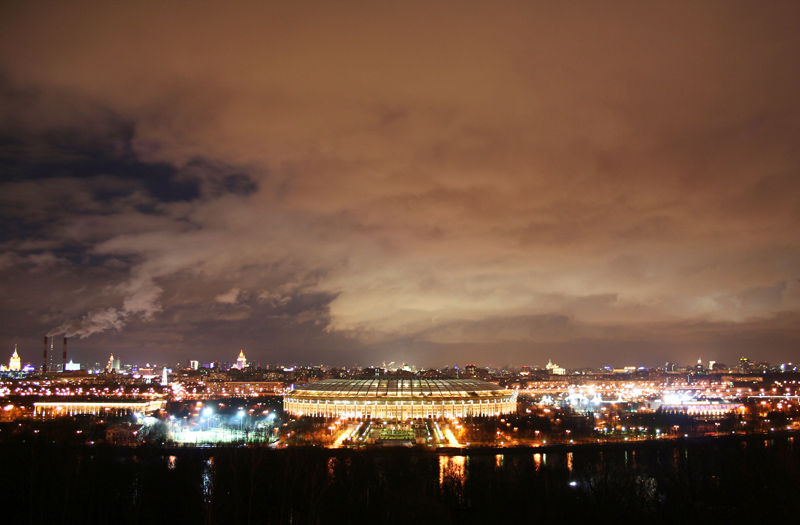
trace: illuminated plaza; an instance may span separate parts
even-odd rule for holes
[[[474,416],[493,416],[516,413],[517,393],[491,383],[475,379],[328,379],[296,387],[293,391],[285,395],[283,404],[285,413],[302,416],[345,418],[380,418],[401,420],[421,418],[452,418]]]

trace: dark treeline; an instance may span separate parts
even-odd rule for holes
[[[603,521],[641,519],[651,523],[705,523],[783,518],[794,520],[800,510],[800,454],[789,437],[771,439],[720,440],[581,447],[534,456],[535,450],[484,451],[456,458],[403,448],[331,451],[315,447],[299,447],[276,451],[265,448],[170,449],[146,446],[128,449],[53,443],[42,440],[8,441],[0,445],[0,492],[5,496],[4,523],[254,523],[277,524],[399,523],[477,524],[505,522],[534,523],[545,520],[588,519]]]

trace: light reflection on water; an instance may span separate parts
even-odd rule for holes
[[[337,458],[333,457],[329,457],[327,461],[327,475],[329,481],[334,481],[335,477],[335,469],[338,462]]]
[[[204,462],[202,470],[202,490],[204,503],[210,506],[213,486],[213,472],[214,458],[212,456]]]
[[[672,448],[661,448],[657,451],[636,448],[600,450],[595,449],[552,451],[545,453],[520,454],[521,451],[506,451],[500,453],[448,456],[444,455],[429,459],[438,462],[438,486],[448,494],[462,494],[469,484],[470,470],[480,475],[487,468],[495,470],[501,475],[507,474],[514,476],[526,469],[540,474],[546,469],[555,469],[567,473],[570,480],[579,479],[598,465],[624,466],[626,470],[650,469],[654,462],[666,460],[667,464],[671,463],[677,472],[684,468],[690,456],[689,449],[695,454],[701,448],[691,448],[697,445],[676,443]],[[780,447],[786,450],[793,450],[794,437],[782,439],[755,439],[749,448],[746,441],[725,445],[737,453],[747,453],[749,449],[757,453],[765,447],[772,448]],[[329,483],[347,478],[350,474],[350,458],[326,457],[321,465]],[[204,503],[210,504],[214,490],[215,458],[203,459],[199,483]],[[168,470],[177,470],[178,456],[165,454],[161,460]],[[140,499],[138,473],[132,487],[132,496],[134,503]],[[480,483],[481,476],[476,475],[474,483]],[[724,454],[725,447],[720,447],[719,453]],[[181,456],[181,462],[190,461]]]
[[[439,456],[439,485],[441,489],[446,484],[453,484],[459,487],[463,487],[466,477],[466,458],[463,456]]]

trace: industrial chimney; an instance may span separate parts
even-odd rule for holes
[[[67,358],[67,337],[63,337],[63,357],[62,372],[66,372]]]
[[[47,348],[48,338],[46,335],[44,338],[44,349],[43,356],[42,371],[43,375],[46,371],[47,365]]]

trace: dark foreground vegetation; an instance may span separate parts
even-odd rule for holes
[[[532,449],[478,450],[464,456],[448,457],[427,451],[396,448],[373,450],[326,450],[311,446],[278,450],[263,448],[174,449],[155,447],[122,448],[54,443],[43,440],[6,441],[0,445],[0,489],[5,501],[3,523],[259,523],[278,524],[397,523],[477,524],[494,523],[542,523],[548,520],[592,520],[599,523],[640,519],[648,523],[736,523],[781,518],[794,522],[800,510],[800,454],[792,436],[750,437],[578,447],[537,454]]]

